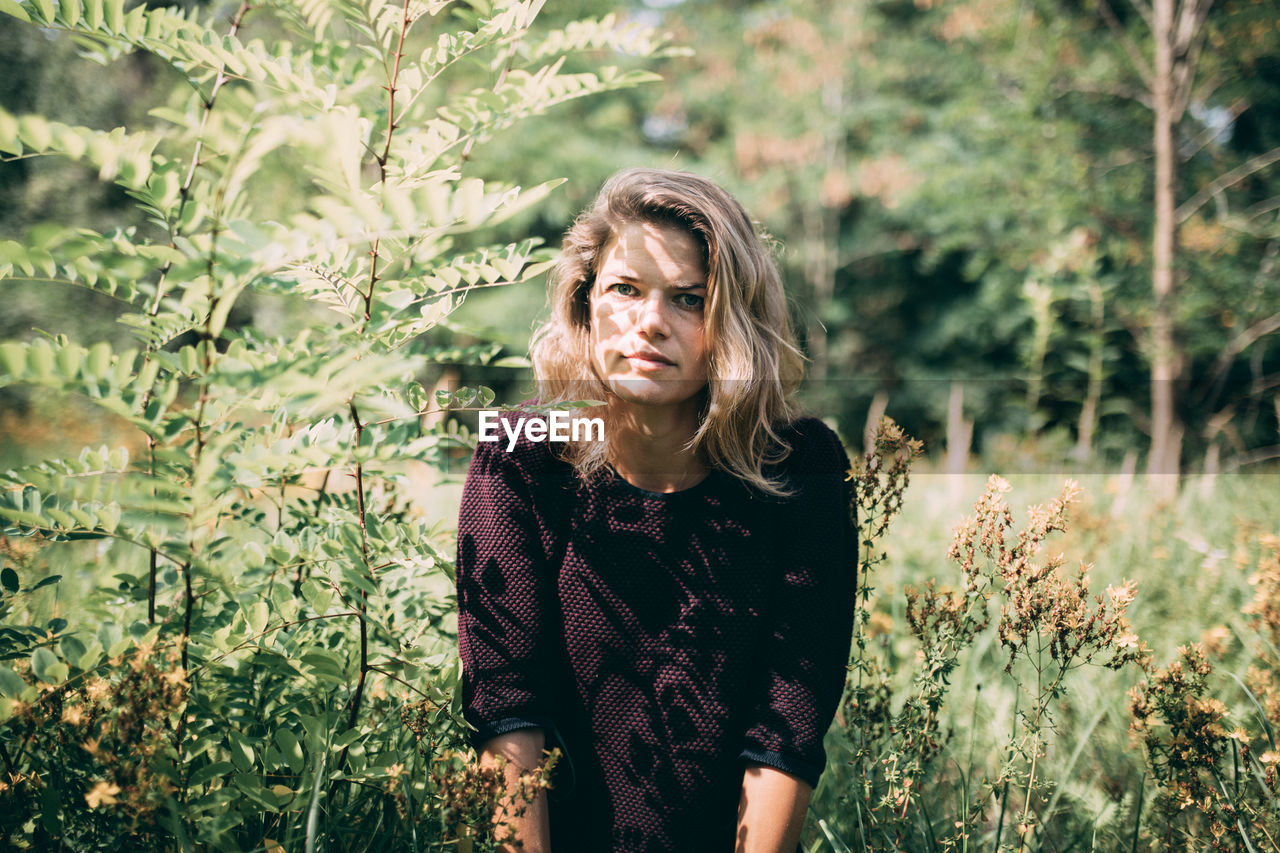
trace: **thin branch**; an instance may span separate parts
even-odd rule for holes
[[[1213,372],[1215,379],[1220,378],[1225,372],[1237,355],[1260,339],[1275,332],[1280,330],[1280,314],[1275,314],[1270,317],[1254,323],[1250,327],[1236,335],[1226,346],[1215,362]]]
[[[356,608],[357,612],[360,647],[359,668],[354,692],[349,701],[348,729],[355,728],[360,712],[368,674],[370,670],[368,643],[368,595],[362,587],[359,591],[359,602]],[[359,527],[362,569],[369,569],[370,564],[369,557],[368,534],[366,522],[366,502],[362,463],[357,460],[355,475],[356,482],[357,518]],[[362,435],[366,427],[360,420],[354,399],[349,401],[349,409],[355,429],[354,452],[358,457]],[[339,771],[345,771],[349,745],[341,750],[337,764]]]
[[[1193,47],[1194,42],[1198,40],[1203,42],[1205,30],[1203,25],[1206,19],[1213,0],[1183,0],[1178,13],[1178,18],[1175,28],[1173,47],[1176,54],[1186,56]]]
[[[1200,103],[1208,103],[1212,101],[1219,87],[1230,79],[1221,73],[1216,73],[1204,78],[1193,89],[1190,98]]]
[[[1280,146],[1254,157],[1237,167],[1220,176],[1178,208],[1175,214],[1176,219],[1180,224],[1188,219],[1213,196],[1277,162],[1280,162]]]
[[[1254,278],[1255,298],[1261,293],[1270,280],[1275,267],[1277,258],[1280,254],[1280,240],[1270,239],[1265,249]],[[1271,200],[1275,208],[1280,208],[1280,196]]]
[[[1228,472],[1234,471],[1242,467],[1273,459],[1280,458],[1280,445],[1274,445],[1267,447],[1259,448],[1245,454],[1235,457],[1223,466],[1222,472]]]
[[[1058,93],[1063,94],[1070,92],[1095,95],[1102,95],[1136,102],[1148,109],[1153,109],[1153,103],[1150,92],[1132,87],[1115,84],[1090,83],[1076,80],[1072,80],[1058,85]]]
[[[1179,16],[1173,47],[1175,59],[1173,100],[1175,118],[1182,116],[1189,104],[1200,57],[1209,31],[1204,25],[1212,0],[1184,0]]]
[[[1247,219],[1255,219],[1272,212],[1280,209],[1280,196],[1273,196],[1273,197],[1257,203],[1244,211],[1241,215]]]
[[[255,642],[272,633],[288,628],[315,621],[357,616],[357,611],[344,611],[339,613],[319,614],[283,622],[277,625],[269,627],[247,638],[239,644],[223,653],[207,660],[193,670],[192,673],[198,673],[203,670],[238,652],[251,647]]]
[[[428,694],[401,678],[375,665],[370,665],[370,670],[380,674],[405,686],[415,693],[425,698],[430,698]]]
[[[196,142],[186,176],[180,190],[179,207],[173,222],[180,222],[185,208],[190,198],[190,192],[200,160],[204,144],[204,134],[214,105],[220,90],[230,77],[222,66],[218,71],[208,98],[202,98],[203,108],[199,125],[196,132]],[[158,312],[165,292],[164,283],[173,262],[169,260],[163,268],[157,284],[155,297],[149,312],[153,318]],[[250,10],[251,6],[248,0],[243,0],[232,21],[229,30],[229,36],[234,37],[242,24],[244,17]],[[171,230],[170,248],[176,245],[177,227]]]
[[[389,74],[386,89],[388,93],[387,126],[384,145],[381,154],[375,157],[379,170],[378,184],[385,188],[387,176],[387,169],[394,133],[397,129],[396,98],[401,61],[404,54],[404,43],[411,24],[410,10],[411,0],[404,0],[401,25],[392,67]],[[364,305],[362,331],[366,328],[371,319],[374,294],[379,279],[378,268],[381,238],[374,241],[370,251],[370,272],[367,292],[361,293]]]
[[[1221,127],[1206,125],[1199,135],[1191,143],[1192,149],[1181,156],[1182,162],[1187,162],[1211,143],[1222,131]],[[1252,105],[1247,101],[1241,98],[1226,108],[1226,118],[1228,123],[1234,123],[1243,112]]]
[[[1153,27],[1153,13],[1150,5],[1144,0],[1130,0],[1131,4],[1142,17],[1149,27]]]
[[[5,275],[5,281],[23,282],[41,284],[61,284],[79,287],[97,294],[107,296],[133,308],[134,302],[116,293],[109,292],[95,285],[91,285],[83,281],[65,278],[28,276],[20,275]]]
[[[1099,10],[1104,20],[1118,38],[1146,86],[1150,89],[1154,89],[1154,75],[1152,69],[1118,19],[1107,0],[1101,0]]]
[[[1280,330],[1280,313],[1255,323],[1230,341],[1217,359],[1213,368],[1211,386],[1200,395],[1202,400],[1208,398],[1209,409],[1215,407],[1227,380],[1227,372],[1232,362],[1238,354],[1261,338]],[[1256,388],[1254,393],[1261,393]]]

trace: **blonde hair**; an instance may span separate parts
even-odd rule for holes
[[[792,398],[803,377],[803,358],[794,338],[781,279],[768,247],[739,203],[716,184],[690,173],[634,168],[617,173],[606,182],[591,207],[581,213],[564,236],[561,258],[549,276],[550,320],[535,333],[531,354],[543,404],[586,399],[608,400],[612,394],[591,368],[590,293],[606,246],[624,223],[674,226],[690,233],[703,249],[707,275],[705,333],[708,344],[708,391],[700,426],[691,441],[690,448],[702,453],[710,464],[767,493],[782,496],[788,490],[765,470],[790,452],[777,432],[799,415]],[[566,443],[563,455],[586,481],[602,471],[610,457],[607,429],[604,442]]]

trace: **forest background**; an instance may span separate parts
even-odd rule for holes
[[[0,0],[0,341],[0,466],[5,474],[2,701],[7,841],[24,846],[146,843],[177,847],[480,846],[493,787],[461,758],[450,641],[450,529],[475,406],[530,396],[522,355],[544,303],[541,274],[566,225],[612,171],[629,164],[692,169],[729,187],[775,239],[811,369],[805,400],[861,451],[865,578],[849,690],[806,838],[810,849],[1275,849],[1280,599],[1275,458],[1280,455],[1280,9],[1267,0],[657,3],[287,3],[140,7],[102,0]],[[1015,543],[1002,481],[982,482],[995,470],[1042,504]],[[874,428],[886,413],[929,449],[903,499],[910,442]],[[1051,498],[1068,474],[1086,486],[1071,523]],[[1073,671],[1104,662],[1120,671],[1082,678]],[[1067,571],[1058,548],[1089,569]]]

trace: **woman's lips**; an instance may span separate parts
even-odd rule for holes
[[[673,362],[658,354],[650,353],[639,353],[626,356],[627,360],[632,367],[638,370],[645,371],[655,371],[675,366]]]

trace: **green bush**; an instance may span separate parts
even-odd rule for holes
[[[486,246],[495,225],[549,193],[556,181],[523,189],[470,176],[471,148],[562,101],[648,81],[644,71],[566,72],[566,56],[644,58],[665,50],[656,33],[609,18],[539,33],[531,29],[542,2],[243,3],[226,26],[177,9],[113,0],[0,0],[0,11],[77,42],[86,57],[106,64],[131,51],[150,52],[182,81],[153,104],[154,125],[101,131],[0,111],[0,151],[6,159],[56,155],[89,164],[135,199],[146,224],[105,234],[66,223],[39,223],[21,240],[0,243],[0,277],[113,296],[137,342],[132,350],[73,340],[66,329],[0,344],[0,387],[23,383],[100,407],[119,425],[119,442],[69,458],[48,458],[0,476],[3,588],[0,604],[0,846],[35,849],[480,849],[492,845],[484,827],[498,781],[464,761],[452,629],[452,544],[409,496],[408,459],[442,463],[471,445],[466,430],[431,413],[493,402],[486,388],[430,391],[418,383],[431,363],[489,363],[496,347],[430,347],[425,340],[474,289],[530,280],[551,257],[531,241]],[[275,300],[288,328],[228,321],[243,295]]]

